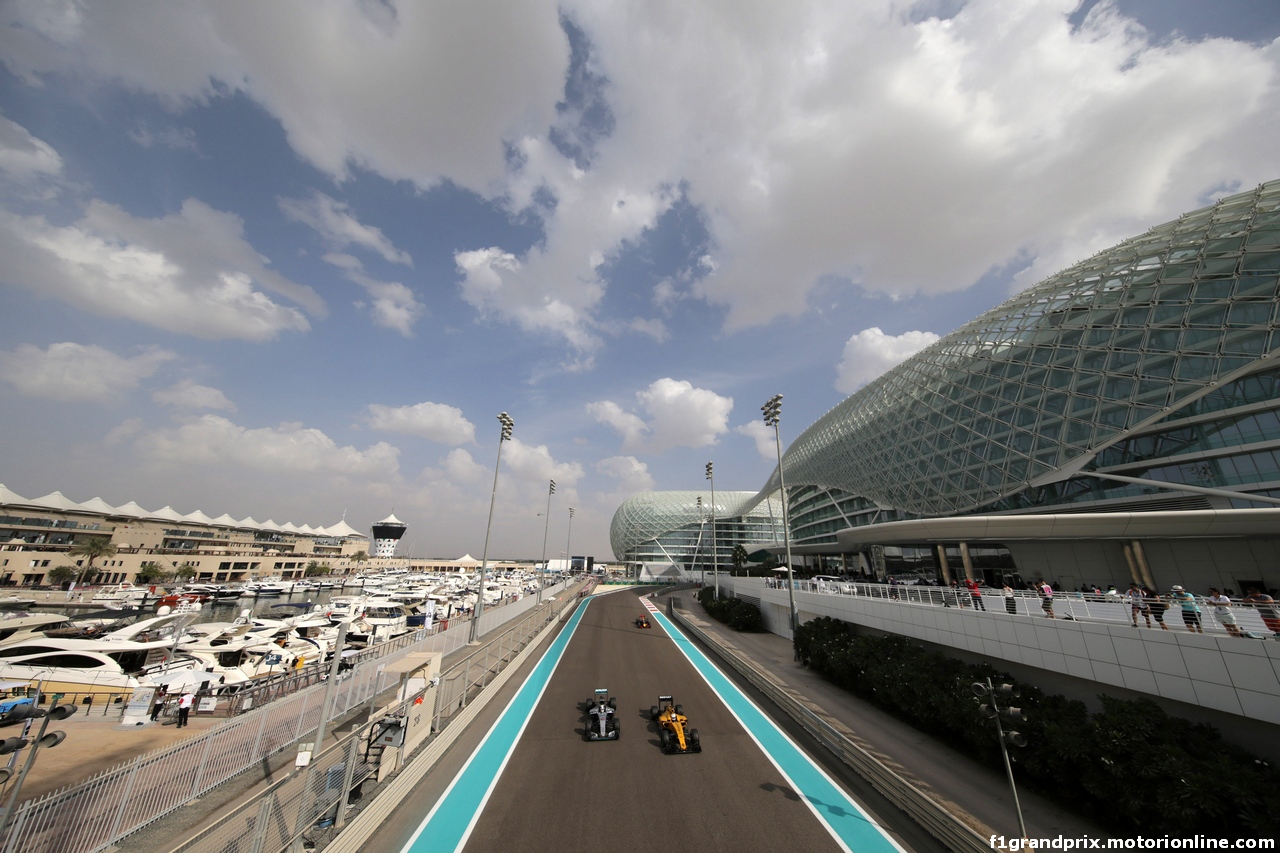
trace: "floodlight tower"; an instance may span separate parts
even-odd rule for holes
[[[542,565],[539,578],[539,586],[537,596],[537,602],[541,605],[542,597],[542,588],[545,584],[546,568],[546,554],[547,538],[549,530],[549,524],[550,504],[551,496],[555,493],[556,485],[553,478],[549,483],[549,488],[547,502],[547,509],[544,515],[544,542],[542,552]]]
[[[501,426],[500,440],[495,467],[495,474],[493,488],[491,494],[491,501],[482,557],[482,566],[477,595],[477,600],[471,623],[469,635],[469,643],[476,643],[478,636],[478,624],[483,611],[483,607],[487,566],[487,555],[499,473],[502,447],[503,443],[511,439],[514,422],[505,411],[498,416]]]
[[[790,533],[787,496],[781,454],[779,426],[782,395],[777,393],[762,406],[765,423],[774,428],[783,516],[783,530],[787,567],[787,579],[791,629],[794,638],[797,627],[797,615],[794,597],[794,586],[790,540]]]
[[[708,461],[705,468],[706,472],[706,479],[710,481],[711,485],[711,544],[712,566],[715,578],[715,598],[719,600],[718,567],[718,560],[716,536],[716,514],[713,463]]]

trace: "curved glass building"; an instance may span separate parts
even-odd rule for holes
[[[629,573],[642,579],[684,579],[718,565],[723,572],[732,566],[735,546],[741,545],[755,551],[764,543],[781,545],[783,534],[781,503],[776,494],[771,501],[750,492],[716,492],[713,513],[710,492],[685,491],[639,493],[626,500],[613,516],[610,532],[611,544],[616,558],[628,565]]]
[[[1108,249],[1028,289],[943,338],[849,397],[804,431],[783,455],[794,552],[849,562],[856,554],[863,570],[885,571],[885,552],[912,555],[909,566],[947,576],[957,562],[972,573],[972,548],[986,549],[994,566],[1059,579],[1065,587],[1085,580],[1153,582],[1153,568],[1239,590],[1262,579],[1280,585],[1280,319],[1280,184],[1278,180],[1190,213]],[[778,471],[754,499],[777,492]]]

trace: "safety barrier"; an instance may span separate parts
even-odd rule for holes
[[[710,648],[734,669],[892,803],[908,815],[935,838],[956,853],[978,853],[991,850],[988,841],[928,794],[894,771],[802,701],[800,695],[773,680],[733,647],[700,628],[693,619],[676,608],[671,599],[670,615],[685,629]]]
[[[5,838],[0,840],[0,853],[95,853],[163,817],[310,735],[318,725],[327,682],[320,682],[231,719],[195,737],[126,762],[78,784],[23,803],[14,812]],[[355,667],[340,677],[332,718],[339,717],[371,699],[388,686],[382,668],[413,652],[451,652],[467,644],[470,625],[464,621],[439,632],[425,629],[373,647],[357,656]],[[493,612],[512,618],[522,614],[518,607],[503,607]]]

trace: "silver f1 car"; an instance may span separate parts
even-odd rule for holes
[[[616,698],[609,697],[607,688],[599,688],[594,691],[594,696],[588,699],[586,703],[586,711],[588,722],[586,733],[586,740],[590,741],[609,740],[616,740],[619,736],[619,727],[616,715]]]

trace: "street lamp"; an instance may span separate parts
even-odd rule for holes
[[[794,597],[794,589],[787,496],[783,471],[780,442],[779,424],[782,395],[777,393],[761,407],[766,425],[774,426],[783,517],[783,530],[787,567],[788,591],[791,629],[794,637],[797,627],[797,614]]]
[[[44,716],[36,739],[29,739],[25,736],[11,737],[0,741],[0,754],[6,754],[30,746],[27,760],[15,781],[13,790],[0,815],[0,836],[1,838],[15,809],[25,778],[34,763],[39,747],[56,747],[66,738],[63,731],[45,732],[50,720],[61,721],[73,715],[78,708],[74,705],[55,706],[45,712],[32,705],[18,705],[0,717],[5,722]],[[5,768],[3,782],[12,771]]]
[[[542,588],[545,584],[546,564],[546,549],[549,526],[550,503],[551,497],[555,492],[556,485],[553,479],[549,482],[549,488],[547,502],[547,509],[544,520],[544,542],[542,552],[542,566],[539,581],[539,586],[537,596],[537,602],[540,606],[542,599]]]
[[[572,522],[576,510],[571,506],[568,510],[569,516],[568,531],[566,541],[566,570],[572,576],[572,559],[570,547]]]
[[[503,443],[511,439],[514,423],[506,412],[502,412],[498,417],[501,425],[501,431],[490,507],[482,557],[482,567],[476,605],[471,622],[469,634],[469,645],[478,642],[478,624],[483,611],[485,587],[485,582],[487,571],[487,555],[497,487],[502,447]]]
[[[1020,708],[1008,706],[1000,707],[997,701],[997,696],[1012,700],[1020,695],[1019,689],[1014,685],[1003,683],[996,688],[989,677],[985,682],[973,682],[971,687],[976,696],[983,697],[990,696],[990,704],[984,704],[979,707],[980,716],[995,720],[1003,757],[1018,818],[1020,830],[1023,838],[1028,838],[1014,779],[1008,749],[1009,744],[1019,747],[1026,747],[1027,739],[1017,731],[1004,731],[1000,721],[1003,718],[1012,722],[1025,722],[1026,720]]]
[[[707,480],[711,481],[711,544],[712,566],[715,577],[715,598],[719,601],[718,568],[718,557],[716,548],[715,505],[715,494],[713,470],[713,462],[708,462],[705,467]]]

